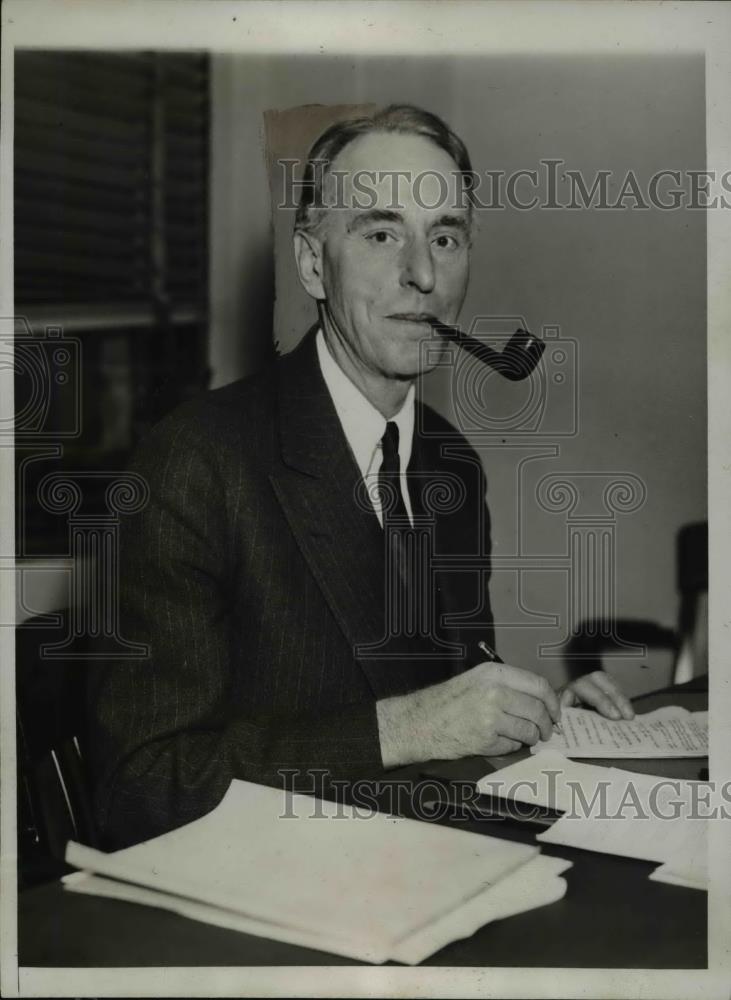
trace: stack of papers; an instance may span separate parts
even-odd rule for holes
[[[371,962],[393,960],[415,965],[450,942],[469,935],[488,922],[561,899],[567,886],[559,875],[570,863],[541,855],[536,847],[324,801],[235,780],[219,806],[205,817],[160,837],[109,855],[70,842],[66,855],[68,863],[84,870],[65,877],[65,889],[161,907],[211,924]]]
[[[706,888],[707,820],[699,818],[693,819],[681,816],[673,819],[647,813],[646,817],[631,815],[617,815],[618,798],[609,807],[610,818],[574,816],[565,815],[537,838],[544,843],[555,844],[655,862],[662,862],[664,871],[653,873],[658,879],[692,883],[697,887]]]
[[[530,751],[536,753],[546,749],[555,750],[572,757],[609,758],[677,758],[708,756],[708,712],[692,712],[677,706],[669,706],[636,717],[632,720],[610,720],[593,711],[577,708],[563,708],[560,729],[555,730],[550,740],[536,744]]]
[[[672,856],[670,860],[662,864],[649,875],[651,880],[707,891],[709,878],[707,859],[707,829],[704,824],[699,833],[699,844],[693,854],[682,851]]]
[[[554,751],[544,750],[515,764],[487,775],[477,783],[480,793],[511,799],[529,806],[555,809],[566,814],[536,838],[541,842],[663,863],[650,875],[650,879],[707,890],[707,820],[698,815],[705,800],[699,788],[703,782],[671,780],[609,767],[577,763]]]

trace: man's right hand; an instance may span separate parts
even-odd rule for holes
[[[379,734],[384,767],[390,767],[433,759],[452,759],[475,755],[500,755],[514,751],[522,745],[549,739],[555,722],[561,717],[558,696],[545,679],[532,672],[505,664],[485,662],[446,681],[409,694],[382,700],[377,703]]]

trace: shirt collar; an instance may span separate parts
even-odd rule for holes
[[[386,420],[341,369],[329,351],[322,330],[318,329],[316,342],[319,364],[347,440],[363,477],[370,472],[376,450],[385,431]],[[399,428],[399,454],[402,472],[406,470],[411,456],[415,415],[415,389],[413,383],[409,388],[406,398],[399,412],[391,418]]]

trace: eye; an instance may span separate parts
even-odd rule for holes
[[[367,240],[383,245],[394,240],[395,238],[393,234],[385,230],[377,230],[365,236]]]
[[[444,233],[435,237],[434,244],[440,249],[456,249],[461,246],[461,242],[454,236],[449,234]]]

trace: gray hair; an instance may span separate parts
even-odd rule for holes
[[[294,230],[314,231],[321,222],[327,207],[323,195],[323,183],[337,155],[350,143],[361,136],[378,132],[388,132],[421,136],[431,141],[454,160],[459,174],[464,178],[468,197],[472,206],[471,192],[474,176],[468,151],[464,143],[446,124],[440,117],[416,106],[407,104],[392,104],[370,115],[338,122],[329,127],[315,142],[310,150],[303,178],[302,191],[295,218]]]

